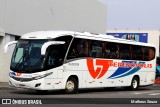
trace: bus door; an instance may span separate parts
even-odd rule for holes
[[[86,59],[81,59],[77,58],[79,59],[74,59],[67,61],[68,62],[64,64],[64,73],[63,74],[64,78],[68,79],[69,76],[74,75],[78,77],[79,87],[82,88],[86,88],[87,84],[86,86],[87,78],[87,74],[86,70],[87,70],[85,66],[87,65],[85,65]]]
[[[48,79],[50,79],[47,81],[52,81],[54,86],[54,88],[61,88],[63,75],[64,68],[63,64],[64,56],[63,57],[64,52],[62,52],[62,50],[63,44],[55,44],[57,45],[53,45],[49,46],[47,50],[46,69],[48,69],[47,72],[53,72],[52,76],[47,78]]]
[[[87,87],[87,83],[88,79],[87,76],[88,78],[88,72],[89,74],[86,62],[86,57],[88,57],[88,40],[83,39],[79,38],[75,38],[72,43],[72,44],[68,53],[66,65],[66,69],[68,73],[69,72],[73,74],[78,75],[79,82],[79,86],[83,88]]]

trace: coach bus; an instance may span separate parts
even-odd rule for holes
[[[39,91],[52,90],[56,90],[63,89],[67,94],[77,93],[79,89],[85,88],[112,87],[130,87],[130,89],[135,90],[139,88],[137,87],[151,85],[154,83],[155,77],[156,60],[155,53],[155,46],[151,44],[146,43],[142,43],[131,40],[127,40],[114,37],[110,35],[95,34],[87,32],[58,31],[39,31],[22,35],[18,41],[14,41],[10,42],[5,45],[5,53],[9,45],[16,44],[12,57],[10,66],[9,81],[10,86],[21,88],[25,88],[32,89]]]

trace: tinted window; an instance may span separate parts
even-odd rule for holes
[[[89,52],[88,48],[89,50],[89,40],[81,39],[77,38],[76,37],[73,41],[68,54],[67,59],[69,59],[81,57],[88,57]]]
[[[47,56],[45,66],[45,70],[60,66],[61,65],[63,64],[64,56],[65,56],[63,48],[64,48],[64,44],[62,45],[54,45],[50,46],[47,50]]]
[[[149,48],[149,60],[151,60],[155,58],[155,49],[153,48]]]
[[[106,42],[105,56],[104,58],[115,59],[117,59],[118,55],[119,48],[117,44],[118,43]]]
[[[67,59],[69,59],[81,57],[87,57],[100,58],[113,59],[117,59],[134,60],[142,60],[146,61],[151,60],[155,58],[155,48],[143,46],[134,45],[119,43],[109,42],[93,40],[89,40],[85,39],[75,38],[73,41],[73,42],[69,51]]]
[[[120,54],[120,59],[131,59],[131,52],[130,45],[128,44],[119,44],[120,52],[119,50]]]
[[[45,69],[50,69],[56,67],[57,67],[63,64],[64,59],[69,45],[72,39],[72,36],[67,35],[69,36],[64,36],[53,39],[53,41],[65,41],[65,44],[53,45],[48,47],[47,52],[47,56],[45,64]]]
[[[142,46],[133,45],[132,48],[132,59],[137,60],[142,60],[143,59],[142,54]]]
[[[94,40],[93,40],[91,41],[90,42],[89,55],[91,57],[102,58],[102,42]]]

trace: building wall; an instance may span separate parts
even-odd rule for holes
[[[159,56],[159,47],[160,39],[159,41],[160,31],[156,30],[107,30],[107,33],[148,33],[148,43],[153,44],[155,45],[156,49],[156,56]]]
[[[99,0],[0,0],[0,4],[2,7],[0,6],[0,12],[2,12],[2,14],[0,14],[0,17],[2,17],[2,19],[0,19],[0,27],[4,28],[7,33],[18,35],[22,35],[22,34],[34,31],[43,30],[61,30],[82,31],[86,31],[98,33],[105,33],[106,29],[106,5],[102,4]]]
[[[5,16],[4,18],[5,14],[5,0],[0,0],[0,37],[1,35],[2,37],[1,33],[5,32],[4,31],[5,25],[4,27],[5,20],[4,22],[5,18],[4,20]]]
[[[9,35],[6,34],[4,37],[0,36],[0,63],[1,61],[0,66],[0,82],[4,82],[8,81],[8,74],[10,70],[10,65],[11,57],[14,47],[14,46],[9,47],[8,51],[9,52],[5,54],[4,51],[4,45],[9,42],[12,41],[16,40],[15,39],[15,36]]]
[[[4,29],[3,30],[0,26],[0,37],[3,36],[5,36]]]

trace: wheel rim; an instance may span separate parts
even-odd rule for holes
[[[74,86],[75,86],[73,81],[68,81],[66,84],[66,89],[70,91],[74,90]]]
[[[133,80],[133,87],[134,89],[137,88],[138,84],[137,80]]]

